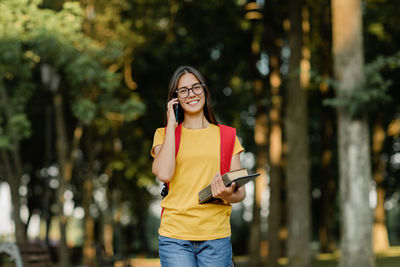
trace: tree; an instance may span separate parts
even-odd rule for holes
[[[309,50],[302,44],[307,45],[305,35],[309,31],[305,27],[308,23],[307,9],[303,6],[303,2],[298,0],[292,0],[289,9],[290,29],[288,38],[290,47],[289,74],[287,88],[287,100],[285,122],[285,128],[287,144],[287,162],[286,167],[288,214],[288,230],[287,255],[289,262],[289,266],[310,266],[311,262],[310,243],[311,233],[310,188],[309,166],[307,96],[306,90],[309,82]]]
[[[59,256],[61,266],[69,266],[68,250],[66,244],[66,225],[68,218],[63,211],[65,190],[70,186],[84,128],[98,118],[106,119],[114,116],[126,121],[134,120],[144,112],[144,106],[134,93],[119,93],[124,100],[119,99],[116,89],[120,86],[119,75],[109,71],[107,64],[122,56],[118,44],[104,45],[100,47],[91,39],[82,35],[82,11],[78,3],[67,2],[58,12],[38,7],[42,1],[18,0],[20,1],[3,1],[0,5],[3,15],[1,48],[6,56],[1,59],[0,65],[4,74],[1,85],[1,107],[8,117],[1,121],[1,146],[4,166],[8,175],[11,170],[9,152],[13,157],[17,171],[10,183],[11,188],[19,188],[20,178],[24,171],[18,159],[19,147],[18,142],[21,137],[29,138],[31,129],[37,129],[27,117],[27,104],[34,104],[35,96],[40,95],[46,99],[49,95],[53,102],[54,120],[57,158],[59,175],[59,184],[56,201],[59,207],[58,212],[61,236]],[[13,189],[13,197],[14,211],[19,211],[18,192]],[[17,235],[25,234],[25,230],[17,228]],[[14,46],[11,55],[8,50],[11,41]],[[14,213],[15,220],[18,228],[19,214]],[[40,73],[40,81],[32,73]],[[24,238],[17,236],[18,241]],[[41,140],[31,140],[36,142]]]
[[[250,226],[250,235],[248,241],[248,253],[250,261],[249,262],[250,265],[259,265],[261,262],[261,250],[260,252],[262,238],[261,233],[261,203],[262,194],[266,187],[267,175],[268,153],[268,140],[269,134],[268,127],[267,104],[266,98],[267,94],[266,81],[257,67],[257,63],[260,59],[261,53],[262,26],[257,19],[250,19],[253,35],[253,39],[251,45],[251,50],[252,54],[250,62],[255,78],[253,82],[253,93],[256,111],[255,114],[254,135],[254,139],[256,146],[256,156],[255,171],[261,174],[253,183],[254,187],[252,210],[252,218]],[[245,7],[247,11],[246,17],[251,17],[255,15],[261,15],[260,7],[253,1],[248,1]]]
[[[393,25],[400,23],[398,17],[392,15],[399,11],[396,1],[391,0],[381,1],[370,1],[366,2],[366,8],[364,24],[365,52],[366,61],[373,64],[379,60],[387,61],[387,64],[382,65],[369,74],[377,78],[377,74],[381,74],[384,80],[394,80],[388,89],[387,94],[392,99],[392,103],[397,103],[399,95],[395,85],[398,83],[398,65],[393,57],[396,53],[398,56],[399,33],[399,29]],[[379,105],[379,108],[375,108],[376,115],[371,117],[372,133],[372,165],[373,175],[376,185],[377,200],[374,215],[373,237],[374,251],[385,250],[389,245],[388,224],[386,218],[390,214],[390,210],[384,207],[386,201],[390,199],[393,193],[398,187],[398,182],[394,182],[391,173],[392,168],[389,160],[385,160],[385,155],[390,153],[390,147],[393,146],[392,140],[388,134],[388,127],[398,116],[398,108],[395,104],[387,104],[383,105]]]
[[[308,93],[308,100],[310,104],[308,106],[309,114],[308,118],[310,130],[309,134],[311,170],[311,180],[312,190],[317,194],[312,201],[313,209],[312,215],[313,235],[318,236],[321,248],[321,252],[333,252],[336,248],[338,221],[337,219],[338,207],[336,200],[337,192],[337,159],[336,155],[337,151],[336,146],[336,120],[335,111],[332,107],[324,105],[324,99],[333,96],[334,92],[333,88],[325,80],[321,79],[317,81],[313,78],[310,82]],[[332,71],[333,65],[332,61],[331,36],[331,11],[330,6],[323,2],[312,0],[308,0],[307,4],[310,14],[309,18],[310,22],[310,31],[309,46],[311,56],[311,67],[313,71],[317,70],[321,77],[332,77]],[[311,138],[311,136],[318,136],[318,138]]]
[[[369,205],[369,185],[371,178],[371,174],[369,140],[368,123],[366,116],[362,114],[357,117],[352,116],[347,108],[340,107],[338,111],[339,166],[340,178],[341,217],[342,225],[340,266],[344,267],[351,266],[374,266],[374,256],[372,250],[372,238],[371,234],[372,224],[372,214]],[[364,61],[363,53],[362,16],[361,0],[332,0],[332,9],[333,45],[334,72],[338,83],[337,93],[341,99],[345,99],[346,95],[356,90],[361,90],[365,80],[363,69]]]

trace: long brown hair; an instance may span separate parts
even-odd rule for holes
[[[169,85],[168,96],[167,103],[173,98],[177,97],[176,92],[175,92],[177,88],[179,80],[182,75],[189,73],[193,74],[203,85],[205,96],[205,104],[203,108],[204,115],[209,122],[217,125],[218,123],[214,115],[211,105],[211,100],[210,93],[207,86],[206,82],[204,78],[199,71],[197,71],[194,67],[188,66],[179,66],[175,71],[171,78]],[[184,119],[184,113],[182,109],[180,109],[178,115],[178,123],[182,123]]]

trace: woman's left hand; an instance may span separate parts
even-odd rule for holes
[[[217,173],[214,177],[213,181],[211,183],[211,189],[213,197],[217,198],[230,202],[235,191],[235,183],[233,183],[228,187],[225,186],[221,177],[221,173]]]

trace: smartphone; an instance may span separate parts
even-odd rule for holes
[[[179,109],[179,105],[177,104],[174,105],[174,109],[176,121],[177,123],[178,121],[179,115],[178,117]]]

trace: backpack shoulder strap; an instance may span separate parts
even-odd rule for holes
[[[230,167],[234,149],[236,136],[236,130],[235,128],[224,125],[218,124],[218,125],[220,129],[220,137],[221,141],[220,154],[221,152],[220,159],[221,157],[220,163],[220,167],[221,175],[222,175],[230,170]]]
[[[182,125],[183,124],[179,124],[175,129],[175,157],[177,156],[180,144],[181,137]]]

